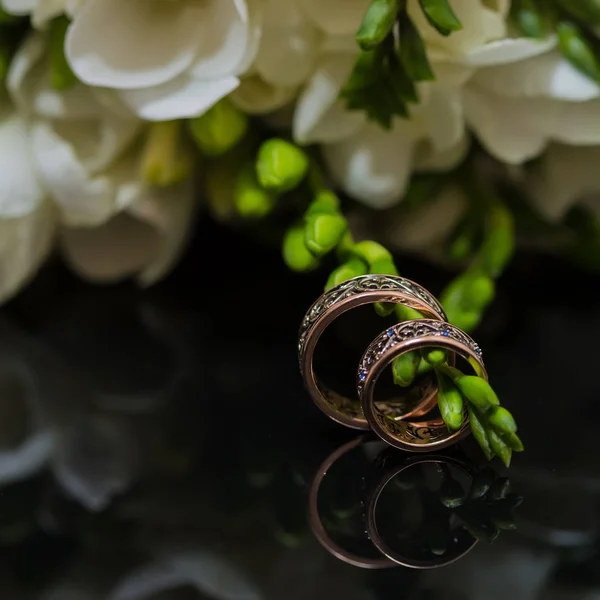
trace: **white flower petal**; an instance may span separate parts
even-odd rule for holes
[[[204,3],[187,0],[168,2],[161,0],[88,0],[78,12],[68,31],[65,43],[66,55],[73,70],[80,80],[91,85],[125,89],[133,89],[162,84],[180,74],[192,64],[205,37],[210,39],[212,23],[203,21],[205,13]]]
[[[251,76],[242,80],[238,88],[232,92],[229,98],[235,105],[248,114],[266,114],[276,110],[292,102],[298,92],[296,87],[273,86],[267,83],[258,76]]]
[[[551,144],[539,165],[540,170],[528,184],[530,196],[539,211],[551,220],[560,220],[572,205],[583,200],[588,196],[597,196],[600,191],[600,147],[581,148],[556,144]]]
[[[244,0],[209,0],[204,3],[200,2],[204,9],[200,23],[202,24],[197,34],[202,39],[201,44],[197,51],[197,57],[191,68],[191,78],[196,79],[215,79],[238,74],[240,66],[246,59],[246,55],[252,44],[248,10]]]
[[[358,29],[369,6],[371,0],[298,0],[298,4],[308,17],[312,19],[318,27],[327,33],[333,35],[354,35]]]
[[[65,8],[66,0],[43,0],[38,1],[32,13],[32,25],[36,28],[42,28],[46,26],[48,22],[59,15],[64,12]]]
[[[488,151],[499,160],[512,164],[519,164],[540,154],[546,146],[550,134],[541,131],[539,127],[532,123],[532,104],[526,100],[506,98],[475,88],[468,87],[464,92],[465,113],[469,124]]]
[[[359,111],[347,111],[342,100],[338,100],[339,93],[352,67],[353,57],[347,54],[332,54],[324,59],[323,63],[319,69],[314,75],[299,99],[294,116],[293,131],[294,138],[301,143],[326,142],[335,142],[343,139],[355,133],[365,122],[365,116]]]
[[[462,94],[458,88],[452,88],[444,86],[434,86],[430,90],[426,101],[416,107],[413,112],[413,120],[424,120],[424,125],[433,146],[437,152],[443,152],[456,146],[465,135],[465,121],[462,98]]]
[[[195,117],[204,113],[218,101],[237,88],[240,80],[236,77],[227,77],[220,79],[202,81],[190,79],[186,74],[160,86],[146,89],[121,91],[120,95],[123,102],[141,118],[151,121],[161,121]]]
[[[417,137],[413,124],[408,121],[397,121],[391,133],[376,125],[368,124],[356,134],[341,142],[323,146],[323,153],[333,176],[346,192],[351,196],[374,208],[386,208],[400,202],[412,169],[413,154]]]
[[[8,13],[14,15],[25,15],[31,13],[36,4],[38,0],[2,0],[1,5],[4,10]]]
[[[550,131],[551,139],[568,144],[579,145],[595,145],[600,143],[600,100],[594,100],[576,103],[553,100],[536,101],[531,105],[532,115],[532,124],[542,131]]]
[[[33,277],[52,251],[56,226],[56,216],[54,207],[48,202],[44,202],[33,212],[20,218],[12,219],[0,219],[0,302],[4,302],[14,294]]]
[[[516,97],[532,97],[543,96],[570,101],[583,101],[600,97],[600,86],[578,71],[558,52],[554,51],[506,65],[495,66],[479,70],[472,80],[473,84],[501,95]]]
[[[62,136],[48,123],[37,123],[32,126],[32,140],[33,150],[41,176],[50,194],[61,209],[64,222],[71,225],[92,225],[103,222],[115,212],[115,185],[106,175],[92,176],[84,166],[85,160],[81,159],[71,141]]]
[[[37,33],[28,37],[17,51],[12,61],[7,78],[7,87],[15,103],[21,111],[25,111],[41,117],[55,119],[69,119],[76,120],[96,117],[100,109],[100,105],[96,100],[91,89],[81,84],[77,84],[64,92],[59,92],[51,87],[46,36]]]
[[[64,258],[69,265],[80,277],[95,282],[116,282],[132,276],[139,272],[158,256],[161,248],[161,235],[151,226],[125,213],[120,213],[98,227],[80,227],[66,228],[62,231],[60,243]]]
[[[24,216],[33,212],[44,200],[45,193],[35,168],[29,140],[29,131],[25,122],[17,116],[0,120],[0,218],[4,219]]]
[[[300,11],[295,7],[296,0],[267,0],[263,25],[262,39],[256,59],[255,67],[264,80],[274,85],[285,86],[294,86],[303,83],[313,70],[319,46],[320,34],[312,22],[308,21]]]
[[[134,475],[136,459],[136,449],[126,429],[117,422],[98,416],[90,416],[80,420],[63,432],[59,448],[53,460],[53,469],[55,477],[67,493],[82,504],[89,510],[96,511],[104,509],[115,495],[125,490],[131,483]]]
[[[543,54],[556,47],[556,36],[551,36],[544,40],[536,40],[525,38],[507,38],[500,40],[493,41],[473,49],[462,61],[466,64],[481,67],[492,65],[500,65],[508,63],[512,63]]]
[[[442,151],[437,150],[429,140],[425,140],[419,143],[415,156],[414,165],[415,171],[448,171],[458,166],[466,156],[470,147],[471,138],[465,134],[455,145]]]

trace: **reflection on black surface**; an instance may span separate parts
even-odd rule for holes
[[[515,530],[513,510],[523,502],[521,497],[511,492],[509,479],[500,476],[489,467],[478,469],[465,457],[437,455],[412,456],[392,450],[379,440],[362,436],[343,445],[328,457],[318,469],[309,494],[309,519],[314,535],[331,554],[352,565],[368,569],[382,569],[400,565],[413,568],[428,569],[447,565],[466,555],[479,540],[494,542],[502,530]]]
[[[199,254],[170,282],[144,294],[130,287],[86,288],[57,270],[48,271],[18,301],[0,311],[0,598],[10,600],[261,600],[507,600],[587,600],[600,591],[600,476],[598,382],[581,356],[593,356],[600,321],[596,305],[584,310],[589,287],[570,285],[577,311],[562,298],[534,294],[517,274],[503,286],[504,310],[490,314],[490,327],[479,335],[492,378],[523,430],[528,451],[517,458],[509,473],[514,490],[527,499],[514,513],[517,529],[489,543],[479,543],[455,562],[439,569],[358,569],[331,555],[312,535],[306,506],[314,476],[325,459],[356,436],[326,419],[306,396],[297,370],[295,341],[298,321],[323,284],[318,276],[301,281],[279,268],[273,253],[240,249],[262,269],[245,269],[232,263],[218,263],[209,274],[213,287],[198,275],[199,261],[218,240],[209,238]],[[486,497],[473,498],[471,476],[485,478],[480,454],[468,443],[442,457],[459,462],[467,472],[448,467],[461,492],[435,464],[403,471],[428,485],[411,488],[400,474],[386,485],[375,513],[382,540],[400,555],[442,562],[462,552],[447,535],[418,528],[438,521],[421,519],[424,513],[447,518],[452,535],[467,523],[473,533],[490,538],[508,516],[491,483]],[[323,479],[322,519],[338,544],[364,557],[383,558],[365,536],[362,517],[379,483],[407,463],[401,453],[388,452],[376,445]],[[404,261],[402,273],[437,290],[436,278]],[[294,292],[265,309],[264,298],[278,298],[282,288]],[[545,375],[559,367],[573,377],[548,379]],[[578,433],[564,428],[565,405]],[[582,349],[578,356],[560,351],[571,342]],[[459,506],[445,506],[466,495],[469,499]],[[498,470],[498,487],[507,472]],[[473,516],[464,513],[473,500]]]

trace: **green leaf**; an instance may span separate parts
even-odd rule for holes
[[[406,12],[402,14],[399,21],[400,25],[398,56],[402,65],[409,78],[414,82],[423,81],[433,81],[435,77],[427,56],[425,44],[418,30]]]
[[[394,26],[399,8],[400,0],[373,0],[367,11],[356,36],[356,41],[363,50],[371,50],[384,41]]]
[[[441,34],[446,36],[455,31],[463,29],[462,24],[456,16],[447,0],[419,0],[422,10],[430,24]]]

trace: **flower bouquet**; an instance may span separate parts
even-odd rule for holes
[[[449,321],[468,332],[477,326],[495,293],[495,284],[520,242],[567,255],[593,268],[600,264],[599,177],[596,162],[600,155],[600,3],[596,0],[61,0],[0,0],[0,229],[0,301],[14,295],[56,251],[78,275],[90,280],[111,282],[134,276],[144,286],[160,280],[178,260],[203,208],[224,224],[253,231],[262,239],[275,239],[289,268],[299,273],[327,267],[326,289],[364,274],[398,274],[392,252],[399,249],[422,253],[460,272],[440,297]],[[495,428],[513,443],[486,451],[510,462],[510,451],[522,449],[511,415],[497,409],[496,422],[480,423],[479,443]],[[395,364],[395,382],[407,386],[418,366],[413,357]],[[446,424],[462,413],[450,400],[458,391],[447,389]],[[498,403],[490,388],[478,393]]]

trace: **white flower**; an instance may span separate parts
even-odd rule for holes
[[[600,218],[600,146],[576,147],[559,144],[553,144],[549,147],[527,183],[528,191],[537,209],[546,217],[552,220],[560,220],[573,205],[579,203],[588,208]]]
[[[79,83],[62,94],[49,87],[48,67],[45,35],[37,33],[26,40],[14,58],[8,78],[8,88],[22,114],[28,115],[29,123],[22,134],[22,140],[43,188],[39,195],[48,194],[59,208],[62,227],[61,246],[70,265],[82,276],[95,280],[116,280],[135,275],[144,284],[152,283],[164,275],[172,266],[184,245],[193,222],[195,203],[190,182],[161,191],[151,188],[141,180],[138,148],[133,144],[140,130],[141,122],[128,112],[122,113],[101,90],[96,90]],[[19,211],[24,211],[34,192],[23,185]],[[5,208],[0,217],[8,214]]]
[[[452,5],[464,29],[445,38],[428,24],[416,0],[409,1],[409,12],[423,35],[436,76],[436,81],[419,85],[420,104],[412,107],[410,119],[397,119],[389,132],[367,122],[364,113],[348,111],[338,95],[351,70],[357,52],[353,37],[369,4],[369,0],[298,0],[306,15],[329,36],[322,44],[323,51],[319,65],[300,97],[294,118],[294,138],[301,143],[322,143],[325,158],[336,181],[352,196],[374,207],[384,208],[394,204],[402,197],[408,178],[415,169],[449,169],[461,160],[468,146],[461,89],[479,64],[502,60],[508,50],[494,42],[506,35],[507,2],[488,2],[468,0],[456,0]]]
[[[0,7],[4,9],[7,13],[18,16],[30,15],[33,26],[39,28],[43,28],[50,20],[63,13],[71,14],[81,0],[0,0]]]
[[[540,155],[551,141],[577,145],[594,145],[600,143],[600,87],[580,73],[555,49],[556,41],[550,38],[546,43],[531,47],[537,54],[520,61],[488,67],[478,71],[464,91],[465,110],[469,124],[489,152],[503,162],[517,164]],[[509,40],[506,44],[522,45],[524,40]]]
[[[250,12],[245,0],[174,0],[166,2],[161,0],[87,0],[81,9],[76,11],[65,41],[66,54],[73,70],[81,81],[90,85],[115,89],[120,99],[141,117],[148,120],[161,121],[200,115],[239,85],[239,76],[246,71],[256,52],[258,11]]]

